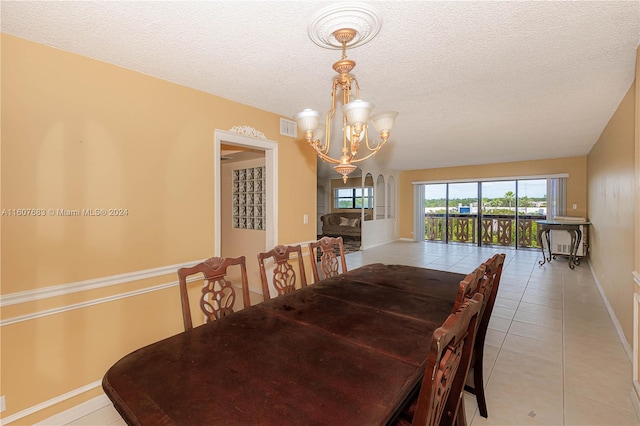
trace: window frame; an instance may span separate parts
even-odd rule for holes
[[[333,199],[334,203],[333,204],[335,209],[345,210],[346,209],[355,209],[359,210],[363,208],[366,209],[371,209],[373,205],[374,187],[342,187],[340,188],[334,188]],[[340,196],[340,191],[350,190],[351,194],[347,196],[347,195]],[[349,206],[341,206],[340,203],[345,200],[349,200]],[[357,206],[359,202],[362,206]]]

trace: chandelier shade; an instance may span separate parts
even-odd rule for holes
[[[320,123],[320,113],[309,108],[295,114],[294,118],[305,139],[321,160],[335,165],[334,169],[341,174],[345,183],[349,175],[358,167],[354,164],[374,156],[386,144],[399,112],[392,111],[372,114],[374,104],[361,99],[358,81],[351,72],[355,66],[355,61],[347,58],[346,51],[352,41],[354,46],[370,40],[378,32],[381,21],[369,5],[361,5],[357,7],[353,6],[332,6],[329,12],[321,12],[313,22],[313,26],[321,33],[329,27],[335,28],[330,35],[320,33],[317,38],[309,29],[311,40],[324,47],[335,48],[338,42],[342,51],[342,58],[333,64],[333,69],[339,74],[333,80],[331,109],[327,112],[324,127]],[[332,120],[341,118],[342,146],[339,158],[330,155]],[[378,134],[369,139],[369,119]],[[341,114],[336,115],[336,103],[341,101],[342,105]],[[366,150],[363,156],[357,156],[361,143]],[[367,25],[361,25],[365,16]],[[320,44],[319,40],[330,40]]]
[[[311,109],[306,109],[301,112],[296,114],[294,118],[297,122],[298,126],[304,133],[313,132],[318,128],[320,113]]]
[[[390,132],[394,125],[398,112],[392,111],[388,111],[386,112],[382,112],[371,115],[370,118],[374,127],[377,132]]]
[[[373,103],[368,102],[358,99],[350,102],[343,106],[343,111],[350,126],[358,127],[359,126],[363,126],[367,121],[369,117],[371,111],[374,107]]]

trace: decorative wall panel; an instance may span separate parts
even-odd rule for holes
[[[266,193],[265,188],[265,167],[254,167],[256,168],[239,169],[233,170],[233,227],[243,229],[265,230]]]

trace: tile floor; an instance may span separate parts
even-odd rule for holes
[[[488,420],[478,416],[473,395],[465,395],[468,425],[640,425],[631,403],[632,367],[586,262],[574,270],[569,269],[566,260],[560,259],[544,266],[537,265],[542,256],[536,251],[501,249],[507,255],[499,291],[486,339],[485,354],[485,385],[489,415]],[[375,262],[405,264],[468,273],[499,250],[495,248],[480,248],[468,246],[427,243],[398,242],[346,255],[349,269]],[[75,421],[69,425],[125,425],[111,405]]]

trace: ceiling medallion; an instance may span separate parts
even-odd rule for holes
[[[355,32],[355,36],[350,42],[348,47],[353,48],[359,46],[368,42],[376,36],[380,30],[382,25],[382,18],[378,15],[377,11],[367,4],[361,3],[340,3],[328,7],[315,14],[308,27],[308,32],[310,39],[320,47],[331,49],[343,49],[342,42],[335,37],[334,33],[338,30],[346,28],[352,28]]]

